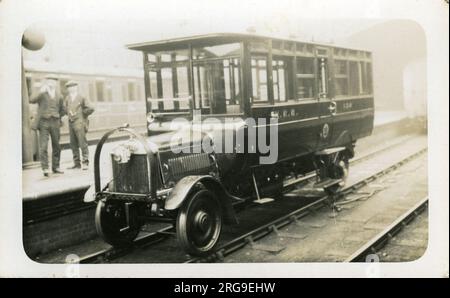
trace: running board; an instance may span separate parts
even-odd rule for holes
[[[342,183],[342,179],[337,179],[327,178],[322,181],[314,184],[313,187],[314,188],[322,189],[326,189],[332,186],[340,183],[341,181]]]
[[[256,181],[254,173],[252,173],[252,177],[255,191],[257,199],[253,201],[254,203],[263,204],[268,203],[274,201],[274,199],[272,198],[261,198],[259,194],[259,192]]]
[[[323,181],[319,182],[318,182],[310,186],[306,186],[298,189],[296,189],[287,194],[282,195],[287,198],[294,197],[292,198],[298,197],[311,198],[322,197],[327,194],[326,193],[326,189],[339,183],[343,180],[339,179],[334,179],[328,178]]]
[[[330,148],[319,151],[314,153],[316,155],[328,155],[336,153],[342,151],[346,149],[346,147],[333,147],[335,148]]]

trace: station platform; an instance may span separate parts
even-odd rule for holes
[[[89,146],[90,161],[89,170],[83,170],[79,169],[71,170],[67,169],[73,165],[72,157],[72,153],[70,149],[62,149],[60,166],[65,174],[56,174],[50,173],[50,177],[44,177],[38,163],[30,168],[25,168],[22,172],[22,197],[24,202],[27,201],[37,200],[41,198],[52,197],[70,192],[74,192],[86,190],[93,182],[93,162],[96,145],[94,144]],[[406,112],[400,111],[389,111],[385,112],[376,112],[374,122],[375,128],[406,120],[407,116]],[[108,167],[110,158],[107,153],[118,144],[119,141],[114,141],[105,144],[103,149],[100,163],[103,171],[101,180],[108,181],[111,171],[110,167]]]

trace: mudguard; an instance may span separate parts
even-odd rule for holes
[[[165,210],[175,210],[179,208],[183,203],[197,183],[201,183],[207,188],[212,191],[217,195],[221,205],[224,216],[224,220],[226,224],[237,224],[238,221],[231,202],[232,197],[226,190],[223,186],[220,181],[213,177],[208,175],[199,175],[195,176],[187,176],[178,181],[178,182],[172,190],[169,196],[165,202]]]
[[[346,130],[342,132],[337,139],[336,138],[335,144],[338,144],[345,145],[348,155],[349,158],[353,158],[354,156],[354,146],[352,145],[349,146],[349,144],[354,144],[355,141],[352,135]]]

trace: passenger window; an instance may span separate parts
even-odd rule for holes
[[[208,96],[209,94],[207,90],[207,85],[205,71],[206,71],[204,66],[198,65],[199,66],[194,66],[194,79],[195,101],[195,107],[202,110],[207,107],[209,111],[209,98]]]
[[[188,73],[188,69],[185,65],[181,67],[177,67],[177,92],[175,97],[181,99],[178,101],[179,109],[185,110],[189,109],[189,86]]]
[[[163,107],[162,109],[166,111],[169,110],[174,110],[175,107],[173,99],[174,98],[173,89],[172,84],[173,86],[172,77],[172,69],[170,68],[162,68],[161,70],[162,86],[162,97],[165,99],[161,102],[163,103]]]
[[[241,113],[241,95],[240,60],[236,58],[230,58],[221,60],[212,60],[199,63],[194,66],[194,80],[195,100],[196,108],[202,109],[202,113],[209,114],[236,114]]]
[[[142,84],[138,83],[136,86],[136,97],[137,101],[141,101],[142,99]]]
[[[350,61],[349,64],[349,76],[350,86],[349,95],[359,95],[360,93],[360,79],[358,62],[354,61]]]
[[[371,93],[373,92],[372,79],[372,64],[369,62],[366,63],[366,67],[367,85],[367,93]]]
[[[347,61],[345,60],[335,60],[335,95],[338,96],[348,95],[348,76]]]
[[[96,89],[97,101],[101,102],[105,101],[104,98],[104,81],[97,80],[96,83]]]
[[[175,51],[164,51],[147,54],[147,65],[149,85],[149,98],[146,100],[150,110],[160,112],[176,112],[189,110],[190,104],[190,100],[189,79],[187,61],[189,60],[188,49],[180,49]],[[129,88],[130,100],[138,100],[139,96],[139,86],[135,85],[132,92]],[[133,96],[131,98],[131,92]]]
[[[135,95],[135,83],[133,82],[128,82],[128,95],[129,101],[134,101],[136,100]]]
[[[272,74],[273,80],[273,86],[274,100],[277,101],[286,101],[286,65],[285,61],[281,60],[273,60],[273,76]]]
[[[105,84],[106,93],[106,97],[107,101],[111,102],[113,99],[112,82],[110,81],[106,81]]]
[[[121,85],[122,91],[122,101],[124,102],[128,101],[128,95],[127,88],[126,84],[122,83]]]
[[[365,94],[369,94],[372,92],[371,81],[372,80],[371,75],[371,64],[368,62],[360,62],[361,75],[362,87],[361,93]]]
[[[251,59],[252,73],[252,81],[253,103],[268,102],[267,79],[267,57],[254,57]]]
[[[95,99],[95,87],[93,82],[89,82],[89,100],[91,101],[95,101],[96,97]]]
[[[150,88],[150,96],[151,98],[156,99],[158,98],[157,89],[157,72],[152,70],[153,71],[149,71],[148,76],[149,76]]]
[[[315,96],[315,85],[314,58],[304,57],[297,57],[297,64],[296,68],[297,74],[296,73],[297,81],[297,95],[298,99],[313,99]]]

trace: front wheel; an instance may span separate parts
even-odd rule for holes
[[[210,253],[215,247],[219,238],[222,226],[222,212],[220,204],[214,193],[206,189],[200,189],[191,195],[183,204],[179,211],[176,224],[178,240],[185,251],[192,255],[201,256]]]
[[[95,222],[97,233],[102,237],[104,241],[114,246],[121,247],[131,245],[134,240],[137,236],[140,230],[141,225],[137,223],[137,218],[130,218],[130,222],[129,227],[127,224],[125,206],[123,202],[106,201],[102,200],[98,202],[95,217]]]

